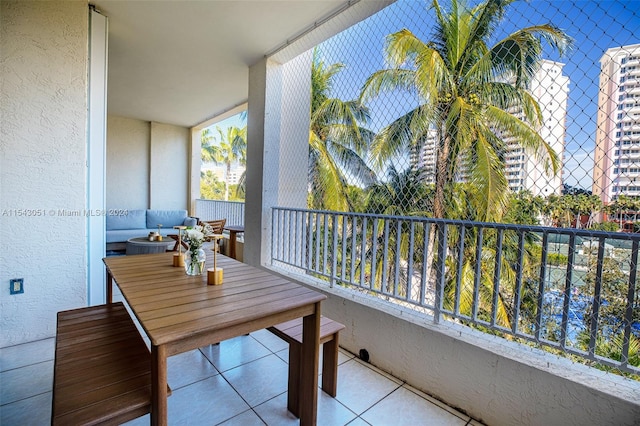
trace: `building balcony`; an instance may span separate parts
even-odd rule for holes
[[[168,364],[168,381],[173,393],[168,400],[168,424],[211,425],[225,424],[252,425],[296,425],[298,421],[287,409],[287,377],[288,345],[265,329],[247,335],[171,357]],[[338,391],[335,399],[318,389],[318,425],[375,424],[418,424],[426,422],[430,424],[473,425],[480,424],[469,417],[360,359],[341,348],[339,356]],[[0,369],[0,425],[50,425],[54,346],[54,338],[2,349]],[[132,425],[149,425],[149,414],[125,424]],[[400,412],[395,408],[399,406],[406,407]]]
[[[551,388],[568,385],[563,394],[581,394],[593,404],[597,404],[588,394],[593,392],[629,402],[640,398],[640,387],[636,380],[605,373],[601,369],[638,374],[638,367],[628,363],[633,349],[621,343],[622,358],[608,358],[595,343],[606,327],[603,310],[598,325],[589,329],[581,319],[586,310],[599,311],[612,297],[604,287],[601,273],[588,265],[608,263],[614,257],[627,275],[640,238],[635,235],[567,229],[488,224],[420,218],[275,208],[272,212],[271,270],[323,292],[329,297],[323,304],[323,313],[347,325],[340,342],[343,349],[354,354],[365,348],[371,356],[371,363],[386,372],[488,424],[509,424],[509,414],[528,409],[531,398],[555,413],[549,419],[556,421],[568,413],[567,424],[580,424],[573,416],[585,407],[564,410]],[[436,221],[449,244],[431,247],[447,264],[437,263],[431,275],[424,270],[424,248],[428,246],[424,233],[435,229]],[[519,265],[532,265],[523,248],[516,248],[526,240],[540,247],[534,280]],[[485,259],[489,252],[496,256],[488,263],[464,263],[469,254]],[[586,275],[591,267],[603,288],[594,289]],[[467,389],[495,388],[496,397],[486,397]],[[629,336],[638,334],[638,324],[626,324]],[[501,319],[499,306],[503,303],[509,306],[507,315]],[[455,270],[473,270],[461,280]],[[631,288],[635,288],[635,273],[626,277]],[[514,270],[499,268],[508,258]],[[640,406],[633,402],[630,411],[640,413]],[[501,407],[488,411],[486,407],[492,404]],[[600,370],[589,366],[595,362],[601,365]],[[550,262],[551,258],[564,259],[559,263]]]
[[[347,326],[341,337],[338,398],[329,400],[321,393],[319,424],[472,424],[474,419],[489,424],[637,424],[640,413],[639,382],[608,371],[637,375],[637,367],[630,360],[635,323],[625,313],[619,360],[599,351],[600,326],[579,330],[588,343],[576,342],[575,301],[586,302],[595,313],[601,312],[602,274],[596,266],[594,290],[578,287],[571,278],[589,269],[577,262],[581,232],[488,226],[454,221],[438,223],[421,218],[353,216],[331,212],[288,211],[275,205],[306,205],[309,125],[308,72],[294,72],[297,64],[312,60],[309,48],[394,2],[310,2],[293,14],[287,4],[275,2],[194,2],[181,8],[178,2],[117,2],[97,0],[87,14],[87,2],[1,2],[3,69],[9,84],[0,86],[8,123],[3,128],[2,208],[6,211],[70,209],[181,207],[193,213],[199,178],[197,132],[208,118],[217,119],[248,103],[250,138],[248,160],[246,257],[253,266],[267,268],[328,295],[322,312]],[[3,278],[24,277],[27,290],[22,296],[3,294],[0,369],[0,425],[48,424],[56,311],[104,302],[104,217],[17,217],[3,218],[2,236],[6,249],[1,263]],[[169,359],[171,424],[297,424],[285,411],[284,353],[261,331]],[[540,280],[522,280],[524,242],[533,233],[540,238]],[[597,232],[588,251],[599,265],[611,256],[605,243],[614,236]],[[562,277],[546,288],[547,276],[556,276],[545,260],[551,253],[566,256]],[[636,268],[623,271],[630,289],[620,297],[633,309],[637,300]],[[422,235],[438,228],[443,234],[437,241],[459,238],[460,244],[431,244]],[[637,264],[638,236],[627,235],[632,246],[628,263]],[[462,262],[455,251],[475,253],[479,262]],[[434,257],[443,260],[429,273],[421,269]],[[554,248],[551,238],[559,233],[568,239]],[[370,354],[369,364],[356,358],[362,348]],[[521,298],[533,281],[535,298]],[[491,241],[501,244],[483,253],[484,242]],[[516,243],[515,250],[502,255],[506,243]],[[238,37],[224,37],[230,28],[238,28]],[[348,226],[371,232],[354,236]],[[218,51],[210,40],[226,40]],[[434,403],[443,400],[459,412]],[[188,29],[207,30],[208,38]],[[465,276],[465,291],[455,278]],[[573,360],[600,365],[600,370]]]
[[[591,288],[583,282],[590,259],[599,265],[614,255],[622,265],[636,264],[640,235],[453,221],[275,208],[272,213],[271,270],[328,294],[322,312],[348,326],[341,334],[338,393],[335,399],[319,391],[318,425],[344,425],[362,421],[372,425],[405,424],[517,424],[528,410],[544,410],[549,424],[627,424],[640,413],[640,387],[637,381],[574,362],[543,348],[638,376],[639,369],[628,362],[631,349],[629,337],[638,333],[637,325],[626,317],[620,360],[603,355],[596,344],[601,328],[585,329],[577,319],[587,306],[599,314],[601,302],[611,296],[604,287]],[[297,424],[297,420],[286,410],[286,380],[287,344],[263,330],[169,358],[169,384],[174,392],[169,399],[169,424]],[[542,260],[533,304],[527,309],[517,290],[509,296],[502,272],[490,271],[492,286],[486,289],[474,278],[470,290],[462,285],[465,280],[450,280],[452,269],[463,268],[463,256],[451,263],[436,262],[433,282],[421,263],[420,247],[429,247],[420,237],[437,225],[440,242],[475,233],[496,245],[494,264],[500,265],[507,258],[516,265],[524,265],[524,239],[539,234]],[[2,424],[45,424],[49,421],[53,360],[53,338],[2,349],[0,371]],[[474,243],[465,250],[465,245],[437,243],[432,249],[443,259],[467,251],[484,258],[485,243]],[[501,317],[498,306],[509,299],[512,306],[506,323]],[[524,269],[516,267],[515,288],[525,289]],[[568,256],[562,267],[544,261],[553,254]],[[515,236],[520,245],[514,254],[505,247]],[[223,202],[216,215],[239,208]],[[589,342],[583,350],[576,339],[583,332]],[[371,356],[368,363],[358,358],[363,348]],[[628,274],[629,288],[635,288],[635,273]],[[128,424],[148,424],[148,418],[143,417]],[[611,248],[615,240],[623,245],[619,252]],[[400,241],[412,241],[406,253]],[[597,270],[595,282],[602,281],[602,270]],[[468,327],[475,324],[491,334]],[[213,219],[200,211],[201,220]]]

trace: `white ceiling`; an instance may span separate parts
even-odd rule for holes
[[[248,69],[266,55],[281,47],[353,3],[342,0],[299,0],[295,1],[273,0],[200,1],[182,0],[165,1],[153,0],[124,1],[120,0],[96,0],[91,2],[109,21],[108,114],[191,127],[201,123],[247,101],[248,92]],[[341,19],[341,26],[348,26],[384,7],[390,1],[364,0],[349,9],[349,18]],[[312,46],[299,45],[297,54]],[[336,31],[333,23],[324,33]]]

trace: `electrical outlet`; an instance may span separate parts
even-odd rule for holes
[[[19,294],[24,293],[24,282],[23,278],[19,278],[15,279],[11,279],[10,282],[10,294]]]

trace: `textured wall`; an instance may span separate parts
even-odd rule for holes
[[[190,132],[188,128],[166,124],[151,122],[151,131],[150,172],[149,176],[150,194],[150,208],[163,209],[188,209],[188,191]]]
[[[55,335],[56,311],[85,305],[87,296],[86,279],[86,223],[82,211],[85,206],[85,172],[87,105],[87,58],[88,20],[87,3],[78,1],[58,2],[4,1],[0,2],[0,238],[0,325],[0,347],[26,342]],[[8,295],[9,278],[25,278],[25,294]]]
[[[110,115],[107,119],[107,132],[106,189],[106,202],[107,208],[125,209],[144,209],[149,207],[149,164],[150,142],[150,122]]]
[[[106,181],[107,193],[106,200],[107,208],[132,209],[158,208],[163,209],[188,209],[188,195],[190,132],[188,128],[115,116],[108,116],[107,127],[107,172]]]

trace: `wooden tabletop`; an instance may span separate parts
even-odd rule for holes
[[[300,383],[300,426],[316,426],[317,412],[317,377],[321,302],[326,296],[303,286],[289,281],[265,270],[259,269],[218,254],[217,259],[218,268],[223,268],[224,277],[222,285],[207,285],[207,273],[200,276],[187,276],[183,267],[173,267],[174,253],[168,253],[104,258],[107,269],[107,300],[112,301],[112,281],[116,282],[127,302],[151,341],[152,393],[151,425],[167,425],[167,357],[297,318],[303,317],[303,342],[301,350]],[[213,268],[213,252],[207,254],[206,268]]]
[[[156,254],[105,258],[104,262],[109,273],[113,276],[123,295],[154,345],[169,345],[169,355],[192,349],[276,324],[271,317],[278,316],[285,311],[290,312],[291,319],[311,314],[310,306],[327,298],[320,293],[289,281],[264,270],[259,269],[218,254],[217,259],[218,268],[224,268],[223,285],[207,285],[207,272],[200,276],[186,276],[184,268],[171,266],[173,253]],[[213,268],[213,252],[207,254],[207,268]],[[186,339],[190,340],[190,344],[176,344]]]

